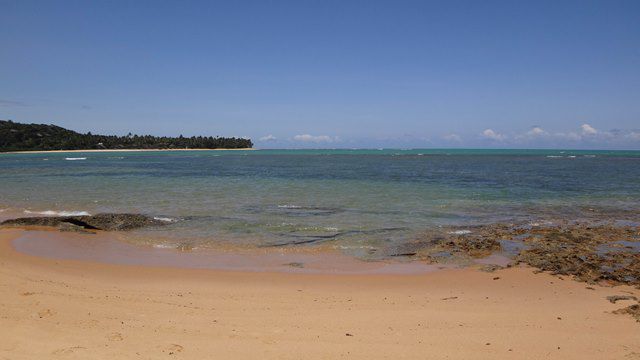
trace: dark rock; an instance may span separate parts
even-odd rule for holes
[[[414,253],[425,256],[431,260],[439,263],[443,259],[442,254],[450,254],[444,258],[464,259],[485,257],[493,253],[501,250],[501,245],[497,238],[491,234],[480,231],[483,227],[469,227],[460,231],[453,228],[447,228],[431,229],[427,231],[418,238],[404,245],[402,249],[402,253]]]
[[[640,304],[635,304],[624,308],[613,311],[614,314],[623,314],[630,315],[635,318],[637,322],[640,322]]]
[[[187,251],[191,251],[193,250],[195,246],[191,243],[189,242],[179,244],[176,248],[177,250],[187,252]]]
[[[490,273],[504,268],[503,266],[492,264],[488,264],[490,265],[485,265],[480,268],[481,271],[488,272]]]
[[[598,219],[574,221],[564,219],[542,220],[520,224],[507,224],[499,223],[461,227],[446,226],[429,229],[395,253],[415,252],[417,257],[434,263],[456,262],[472,264],[474,259],[497,253],[511,257],[514,261],[507,266],[523,263],[536,268],[537,272],[548,272],[555,275],[570,275],[576,280],[591,284],[602,283],[613,285],[625,284],[640,287],[640,227],[636,225],[640,220],[622,224],[615,218],[606,218],[601,214]],[[494,268],[486,267],[481,270],[492,272]]]
[[[632,249],[611,247],[618,241],[623,239],[636,240],[639,233],[637,227],[627,227],[606,225],[594,226],[575,224],[548,228],[540,228],[533,231],[535,236],[526,240],[529,248],[522,251],[516,256],[516,261],[527,264],[556,275],[573,275],[575,279],[591,283],[605,282],[614,284],[640,285],[640,254]]]
[[[300,268],[304,268],[304,263],[298,262],[290,262],[292,263],[283,264],[290,267]]]
[[[417,253],[415,252],[409,252],[407,253],[396,253],[388,255],[391,257],[409,257],[417,255]]]
[[[155,219],[146,215],[138,214],[114,213],[103,213],[90,216],[66,216],[44,217],[29,217],[6,220],[0,224],[2,226],[11,226],[15,227],[28,226],[34,226],[55,227],[62,231],[80,231],[93,230],[116,231],[124,231],[136,229],[144,227],[166,225],[166,223]]]
[[[612,296],[607,296],[607,300],[608,300],[612,303],[616,303],[617,301],[626,300],[633,300],[637,301],[638,300],[637,297],[630,295],[614,295]]]

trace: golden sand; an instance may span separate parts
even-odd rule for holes
[[[26,255],[16,251],[10,242],[23,234],[23,230],[4,229],[0,234],[0,359],[155,359],[167,357],[181,359],[600,359],[640,359],[640,324],[630,317],[610,313],[629,304],[623,301],[613,305],[604,298],[609,295],[628,294],[640,295],[640,291],[629,287],[595,287],[545,274],[535,274],[531,268],[513,268],[492,273],[469,269],[449,270],[413,275],[347,275],[240,272],[110,264],[75,260],[62,260]]]

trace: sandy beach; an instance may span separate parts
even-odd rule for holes
[[[640,51],[640,1],[551,1],[275,2],[199,1],[162,2],[76,1],[2,1],[0,20],[9,31],[2,32],[0,115],[0,360],[290,359],[565,360],[640,360]]]
[[[346,275],[227,271],[150,266],[120,265],[77,260],[64,260],[26,255],[15,250],[11,242],[24,235],[23,229],[0,230],[0,359],[155,359],[165,357],[189,359],[218,358],[231,359],[325,359],[329,358],[368,359],[633,359],[640,358],[640,325],[630,316],[611,314],[615,310],[628,305],[630,301],[608,302],[605,297],[612,295],[640,295],[640,291],[626,286],[610,287],[591,286],[565,278],[534,272],[532,268],[513,268],[490,273],[472,269],[449,270],[409,275]]]

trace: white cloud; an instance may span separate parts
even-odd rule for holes
[[[506,139],[506,136],[495,131],[491,129],[487,129],[482,132],[482,136],[488,139],[494,140],[497,141],[502,141]]]
[[[443,139],[448,141],[455,142],[462,142],[462,138],[458,135],[453,133],[452,134],[448,134],[443,136]]]
[[[546,135],[547,133],[545,130],[538,126],[534,126],[531,130],[527,132],[527,135],[531,137],[534,137]]]
[[[263,142],[274,141],[278,139],[274,136],[270,134],[259,138],[259,141]]]
[[[640,140],[640,132],[636,131],[632,131],[626,136],[629,138],[633,140]]]
[[[581,128],[582,134],[586,136],[590,135],[594,135],[598,134],[598,130],[597,130],[590,125],[585,123],[586,124],[581,125]]]
[[[561,133],[561,137],[564,137],[570,140],[577,141],[581,140],[582,137],[578,134],[574,132],[568,132],[570,133],[562,134]]]
[[[303,134],[299,135],[295,135],[292,140],[303,142],[312,142],[316,143],[327,142],[333,142],[334,138],[331,137],[326,135],[322,135],[316,136],[308,134]]]

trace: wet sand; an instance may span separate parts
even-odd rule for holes
[[[23,238],[16,245],[46,248],[41,242],[24,240],[25,231],[17,229],[5,229],[0,231],[0,359],[154,359],[166,357],[189,359],[219,358],[226,359],[325,359],[329,358],[368,359],[629,359],[640,358],[640,324],[630,317],[610,312],[629,305],[630,301],[608,302],[606,295],[640,295],[639,290],[624,286],[614,288],[594,286],[545,274],[535,274],[531,268],[512,268],[491,273],[470,269],[454,269],[421,273],[343,274],[240,271],[164,266],[103,263],[100,259],[81,260],[44,252],[50,257],[28,255],[15,250],[12,240]]]
[[[13,248],[22,254],[65,260],[82,260],[112,264],[220,270],[228,271],[317,273],[352,274],[413,274],[430,272],[455,267],[455,265],[428,264],[421,262],[382,261],[370,262],[359,260],[328,247],[272,248],[242,248],[230,246],[213,249],[183,250],[128,243],[125,233],[99,231],[94,233],[61,232],[44,227],[29,227],[30,231],[25,231],[12,242]]]

